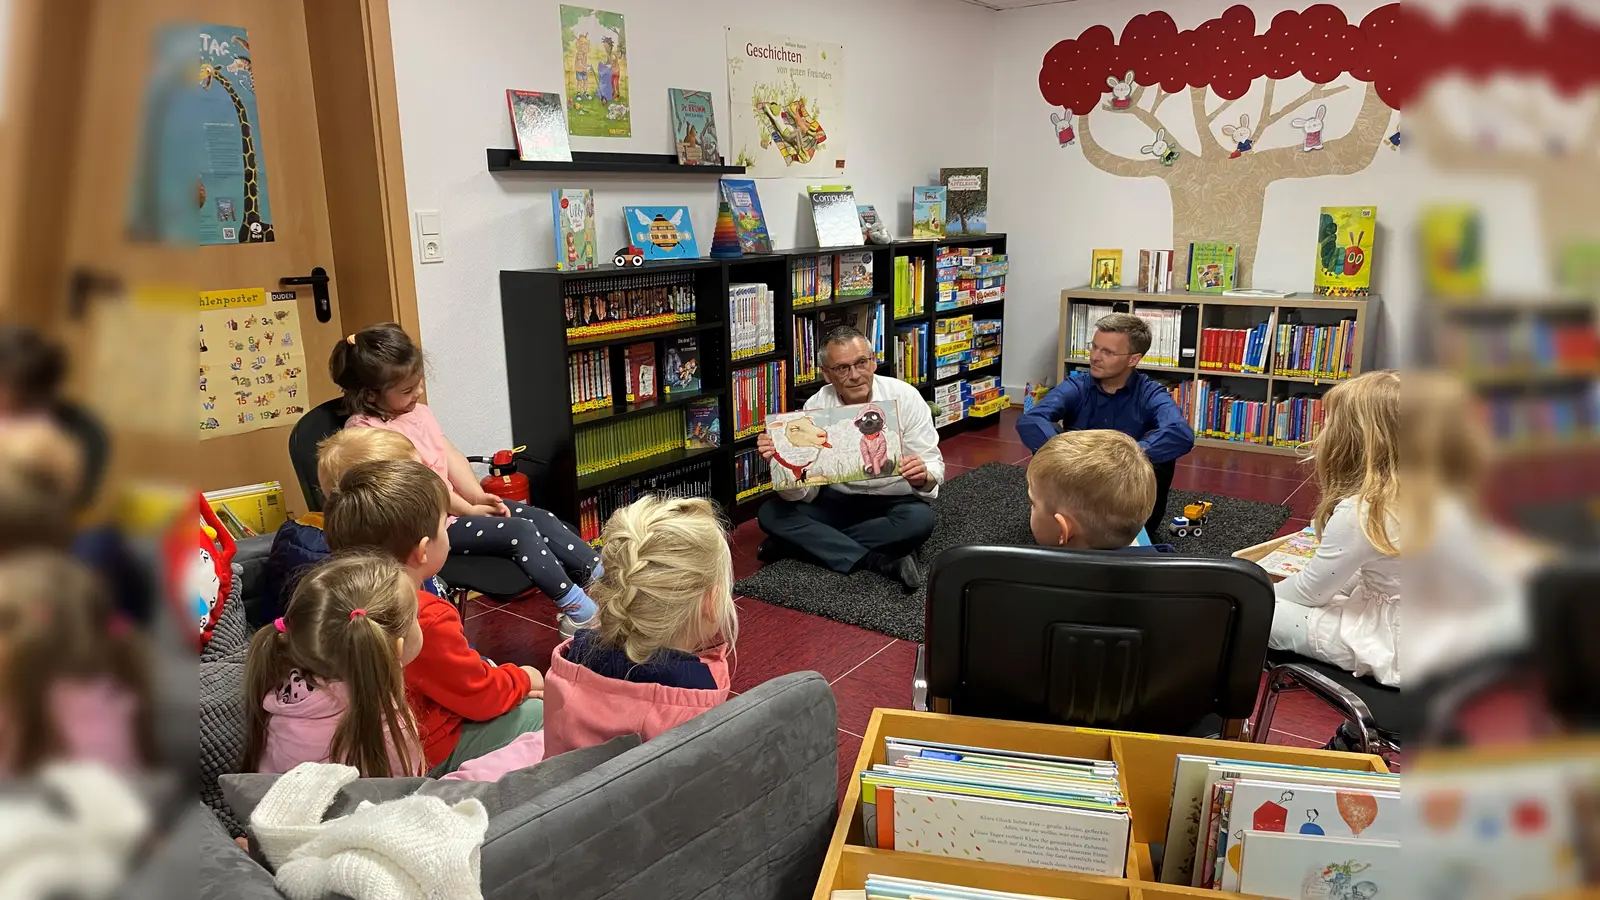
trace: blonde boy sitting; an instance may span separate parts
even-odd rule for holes
[[[259,606],[250,612],[252,624],[267,623],[282,615],[299,571],[327,557],[330,552],[323,530],[323,515],[313,511],[285,523],[277,531],[263,570],[262,595]],[[343,475],[356,466],[367,462],[417,460],[416,449],[409,439],[397,432],[372,428],[343,429],[318,444],[317,468],[318,482],[324,498],[332,495]],[[441,595],[442,587],[431,579],[422,588],[436,595]]]
[[[1152,465],[1133,438],[1114,430],[1067,431],[1050,438],[1032,457],[1027,470],[1031,530],[1037,544],[1075,549],[1096,549],[1151,553],[1173,553],[1171,545],[1133,546],[1155,503],[1156,483]]]

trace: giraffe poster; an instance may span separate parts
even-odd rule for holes
[[[596,137],[631,137],[630,91],[628,84],[627,46],[623,14],[563,4],[560,8],[560,26],[567,104],[567,126],[570,135]]]
[[[265,161],[261,153],[260,124],[249,40],[245,29],[221,25],[199,25],[199,89],[188,98],[186,122],[203,143],[199,156],[200,170],[195,201],[198,208],[198,236],[200,245],[271,242],[274,238]]]
[[[262,288],[201,292],[199,302],[199,432],[201,440],[294,423],[306,409],[306,389],[297,301],[293,296],[273,301]]]

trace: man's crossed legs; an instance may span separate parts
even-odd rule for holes
[[[921,576],[914,559],[915,552],[932,534],[936,516],[929,502],[913,496],[852,494],[824,488],[812,502],[795,502],[773,497],[759,509],[759,525],[769,537],[762,545],[763,561],[789,555],[843,573],[870,568],[913,589],[921,584]]]

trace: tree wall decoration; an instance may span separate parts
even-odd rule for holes
[[[1042,62],[1038,78],[1043,99],[1077,115],[1076,137],[1086,160],[1102,171],[1122,177],[1158,177],[1168,185],[1173,211],[1173,243],[1181,271],[1187,271],[1189,243],[1222,240],[1237,245],[1238,285],[1247,287],[1259,237],[1267,185],[1283,179],[1353,174],[1367,168],[1391,132],[1389,126],[1410,75],[1399,64],[1402,29],[1399,3],[1380,7],[1353,25],[1335,5],[1318,4],[1301,11],[1281,11],[1259,35],[1252,10],[1239,4],[1193,29],[1180,31],[1169,14],[1159,11],[1136,16],[1125,25],[1119,41],[1106,26],[1095,26],[1050,48]],[[1325,99],[1347,91],[1348,86],[1329,84],[1345,73],[1366,84],[1361,106],[1352,129],[1341,136],[1322,135],[1316,121],[1305,126],[1321,145],[1311,152],[1302,143],[1269,149],[1236,147],[1237,128],[1246,126],[1255,141],[1278,121],[1313,119]],[[1101,115],[1130,115],[1149,128],[1152,146],[1164,138],[1169,152],[1132,158],[1108,151],[1094,138],[1092,124]],[[1244,111],[1249,123],[1229,117],[1230,135],[1222,134],[1220,118],[1262,78],[1266,79],[1260,112]],[[1199,141],[1192,147],[1176,139],[1160,115],[1187,108]],[[1275,82],[1298,74],[1313,87],[1279,106]],[[1188,102],[1166,106],[1168,99],[1185,94]],[[1116,87],[1131,70],[1133,83]]]

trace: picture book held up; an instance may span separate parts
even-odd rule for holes
[[[773,485],[779,490],[858,481],[895,475],[901,454],[902,438],[897,403],[893,400],[775,415],[769,418],[767,432],[774,443],[776,454],[771,461]]]

